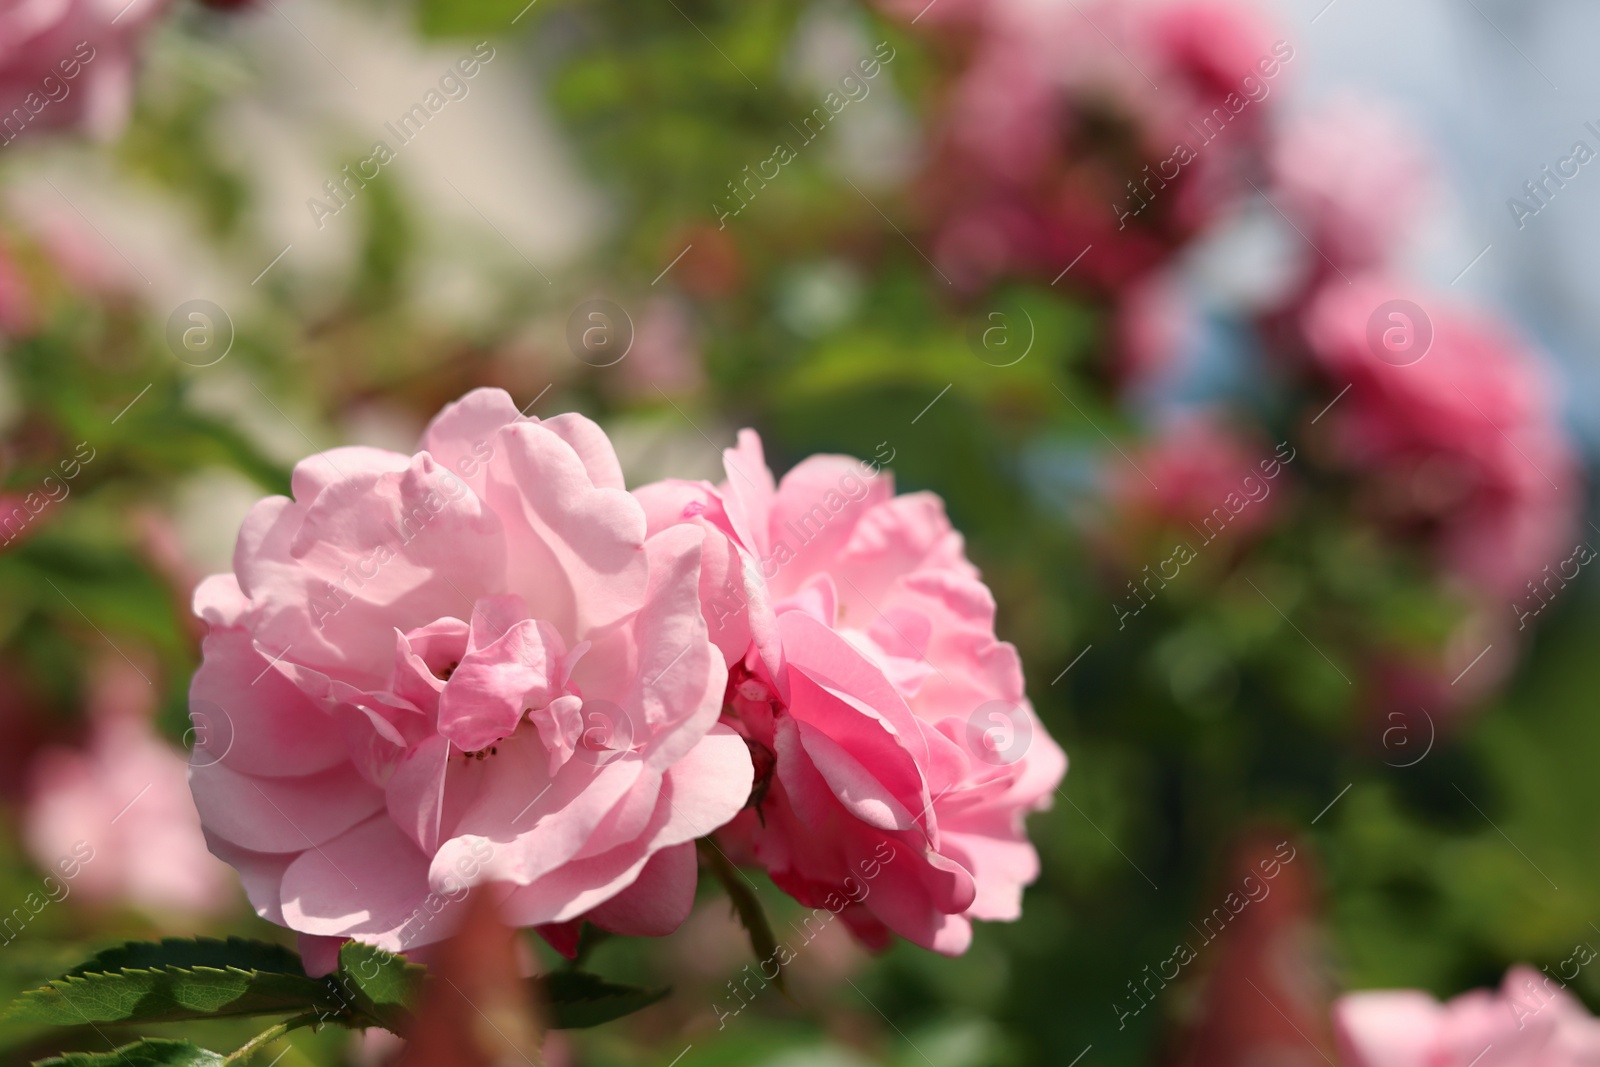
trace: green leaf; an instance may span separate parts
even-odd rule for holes
[[[331,979],[341,991],[349,996],[360,1026],[362,1017],[393,1032],[405,1023],[418,998],[426,970],[398,955],[355,941],[348,941],[339,951],[339,967]]]
[[[224,1057],[185,1041],[161,1039],[146,1039],[103,1053],[74,1052],[37,1062],[34,1067],[217,1067],[225,1062]]]
[[[593,1027],[636,1012],[666,997],[670,992],[669,988],[647,989],[614,984],[590,973],[562,970],[531,980],[538,1001],[545,1009],[550,1029],[573,1029]]]
[[[339,1014],[342,1009],[329,985],[306,976],[296,955],[277,946],[241,940],[171,939],[156,943],[130,943],[103,952],[46,985],[21,993],[5,1015],[16,1022],[63,1025],[110,1022],[148,1023],[223,1017],[324,1012]]]
[[[157,967],[193,968],[197,967],[228,968],[305,976],[302,961],[296,953],[282,945],[234,937],[223,940],[201,937],[191,939],[167,938],[157,942],[131,942],[103,950],[61,977],[70,977],[93,972],[108,973],[127,968],[147,969]]]

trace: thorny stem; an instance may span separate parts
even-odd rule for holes
[[[757,962],[773,958],[776,952],[776,940],[767,917],[753,886],[743,876],[709,836],[697,840],[696,844],[701,857],[728,894],[735,912],[748,933]],[[789,995],[781,970],[773,983],[782,994]]]

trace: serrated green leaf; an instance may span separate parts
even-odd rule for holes
[[[235,939],[171,939],[150,943],[131,942],[104,951],[46,985],[21,993],[5,1015],[17,1022],[63,1025],[109,1022],[162,1022],[217,1017],[339,1011],[339,1004],[329,985],[306,976],[297,955],[272,944]]]
[[[167,938],[157,942],[131,942],[103,950],[61,977],[69,977],[92,973],[109,973],[128,968],[147,969],[161,967],[192,968],[198,967],[233,968],[250,971],[305,976],[302,961],[296,953],[282,945],[234,937],[223,940],[202,937],[189,939]]]
[[[376,1024],[392,1031],[403,1025],[418,998],[426,970],[398,955],[355,941],[348,941],[339,951],[339,967],[331,979],[351,1000],[355,1012]]]
[[[224,1057],[185,1041],[161,1039],[146,1039],[103,1053],[74,1052],[36,1062],[35,1067],[217,1067],[225,1062]]]
[[[233,968],[157,969],[127,969],[109,974],[93,973],[51,980],[47,985],[21,993],[6,1015],[12,1021],[58,1025],[110,1022],[148,1023],[190,1020],[202,1018],[300,1013],[323,1010],[336,1012],[340,1009],[326,985],[302,976],[245,971]]]
[[[633,1013],[659,1001],[670,993],[670,988],[646,989],[615,984],[592,974],[576,971],[558,971],[531,980],[536,998],[545,1010],[550,1029],[573,1029],[593,1027]]]

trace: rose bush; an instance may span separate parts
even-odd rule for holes
[[[752,764],[743,739],[717,722],[728,673],[699,608],[703,531],[685,524],[647,536],[644,508],[624,490],[618,461],[603,431],[582,416],[524,419],[504,391],[479,389],[444,409],[429,426],[415,456],[353,446],[311,456],[294,468],[293,495],[258,502],[240,530],[232,573],[208,577],[195,592],[195,609],[211,625],[190,697],[199,737],[191,763],[191,786],[212,852],[237,868],[258,914],[300,932],[309,967],[327,969],[338,939],[355,938],[395,951],[430,944],[448,935],[455,915],[436,918],[472,882],[496,882],[507,920],[540,928],[568,952],[580,917],[625,934],[666,934],[688,914],[696,881],[694,840],[729,821],[751,794]]]
[[[936,496],[927,492],[895,496],[889,475],[846,457],[814,455],[774,484],[757,435],[747,429],[725,454],[726,482],[667,481],[635,490],[649,517],[652,538],[686,527],[704,531],[700,590],[706,618],[730,668],[725,722],[747,739],[758,771],[751,806],[717,835],[736,856],[761,863],[779,886],[805,905],[839,914],[868,946],[883,946],[892,933],[949,955],[966,950],[973,919],[1008,920],[1019,916],[1022,888],[1038,875],[1038,856],[1024,833],[1024,815],[1046,807],[1067,766],[1065,756],[1033,715],[1015,648],[994,636],[994,602]]]

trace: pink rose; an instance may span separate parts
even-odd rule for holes
[[[624,389],[633,394],[656,396],[658,391],[665,393],[691,392],[703,385],[704,377],[691,309],[685,302],[671,297],[657,297],[648,301],[641,311],[631,345],[619,365]]]
[[[1350,386],[1324,420],[1339,463],[1364,474],[1369,508],[1388,524],[1417,533],[1438,548],[1444,565],[1470,586],[1498,596],[1523,594],[1527,583],[1568,557],[1575,532],[1581,477],[1549,384],[1536,358],[1499,321],[1466,308],[1428,299],[1422,320],[1412,311],[1377,314],[1406,290],[1369,276],[1348,285],[1336,280],[1311,302],[1302,320],[1312,356],[1333,395]],[[1411,363],[1419,347],[1390,353],[1382,338],[1390,330],[1397,344],[1409,328],[1415,347],[1431,331],[1431,346]],[[1370,334],[1376,314],[1380,336],[1375,350]]]
[[[191,785],[213,852],[237,868],[260,915],[313,937],[314,965],[329,964],[330,939],[354,937],[395,951],[439,941],[454,923],[433,918],[474,882],[502,883],[501,913],[519,926],[563,925],[581,917],[624,934],[666,934],[688,914],[697,875],[693,841],[729,820],[749,796],[752,772],[744,741],[717,721],[727,673],[698,608],[702,533],[689,526],[646,537],[645,511],[626,491],[612,445],[595,423],[571,413],[543,421],[523,418],[503,391],[479,389],[444,409],[429,426],[414,457],[368,448],[339,448],[301,461],[293,473],[294,498],[272,497],[257,504],[239,533],[234,573],[209,577],[195,592],[195,607],[212,626],[191,691],[192,715],[205,732],[191,762]]]
[[[718,836],[736,853],[764,864],[778,885],[805,905],[841,915],[868,945],[883,946],[891,933],[947,954],[962,953],[971,940],[971,919],[1008,920],[1019,916],[1022,889],[1038,875],[1038,857],[1025,835],[1024,815],[1047,807],[1067,762],[1030,709],[1016,649],[994,637],[995,604],[933,494],[894,495],[890,477],[873,466],[838,456],[812,456],[774,485],[756,433],[747,430],[724,456],[728,480],[720,486],[669,480],[639,489],[654,537],[687,524],[706,531],[701,595],[711,632],[731,666],[725,721],[747,738],[759,770],[751,806]]]
[[[1523,965],[1509,969],[1499,992],[1473,990],[1442,1004],[1424,992],[1408,990],[1351,993],[1338,999],[1332,1009],[1341,1062],[1348,1067],[1508,1067],[1588,1067],[1600,1063],[1600,1024],[1557,980]]]
[[[136,47],[141,36],[167,6],[164,0],[7,0],[0,0],[0,144],[8,144],[29,129],[80,127],[102,138],[120,132],[131,109]]]

